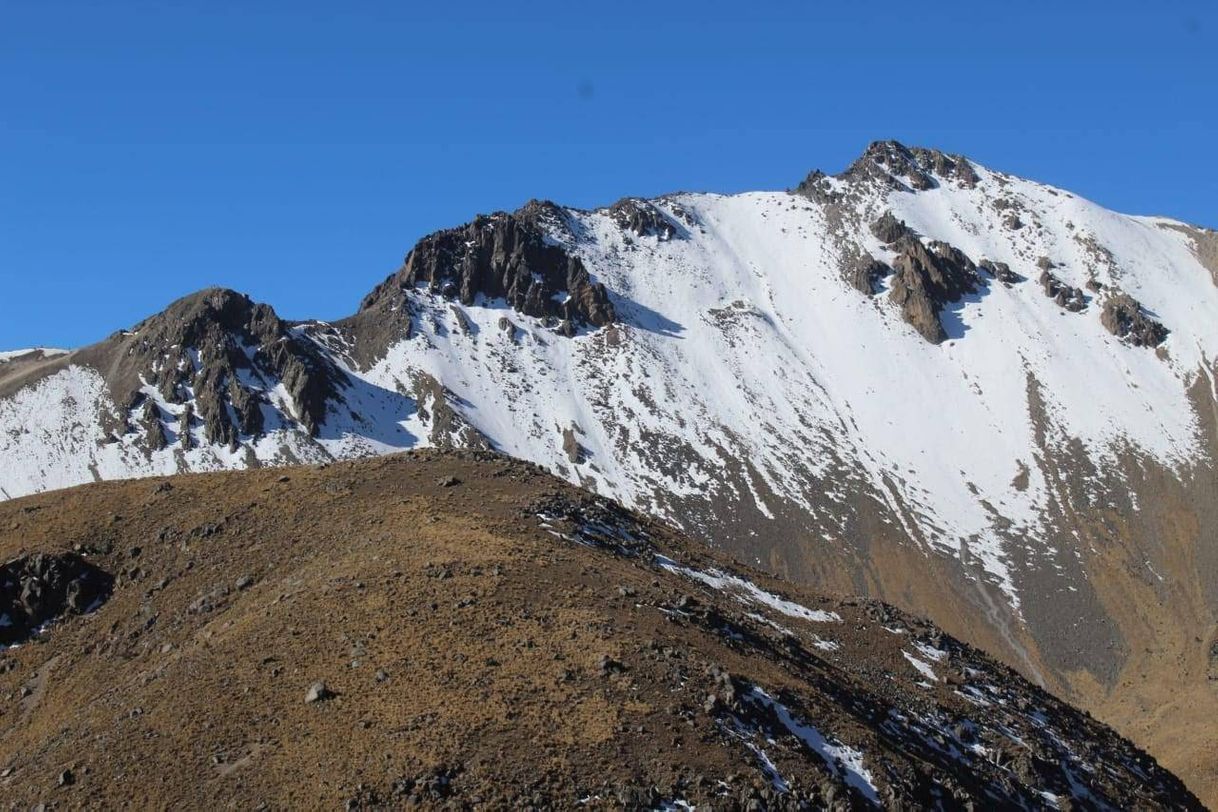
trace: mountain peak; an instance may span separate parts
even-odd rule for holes
[[[935,188],[946,180],[966,188],[974,188],[979,178],[971,162],[962,155],[949,154],[937,149],[920,147],[909,147],[895,140],[873,141],[860,157],[848,167],[842,176],[849,178],[872,178],[897,188],[921,191]]]

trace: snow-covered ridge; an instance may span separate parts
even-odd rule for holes
[[[53,357],[66,354],[68,350],[44,347],[31,347],[29,348],[16,350],[0,351],[0,363],[8,362],[14,359],[32,355],[36,353],[43,357]]]
[[[420,380],[434,381],[455,418],[504,452],[532,460],[627,504],[682,523],[690,503],[713,500],[767,519],[795,513],[826,538],[846,543],[860,498],[875,502],[910,539],[968,562],[1020,606],[1010,546],[1043,549],[1052,488],[1042,461],[1056,449],[1080,446],[1098,471],[1127,451],[1181,472],[1207,459],[1189,390],[1198,379],[1212,382],[1218,350],[1218,289],[1179,223],[1113,213],[1061,190],[972,166],[943,175],[931,164],[916,184],[880,182],[888,164],[822,180],[833,201],[785,192],[674,195],[596,211],[561,210],[548,221],[549,243],[564,247],[609,292],[617,323],[563,337],[542,322],[480,296],[467,306],[421,289],[408,290],[408,330],[375,353],[372,365],[357,363],[351,350],[372,339],[320,324],[301,330],[351,379],[314,438],[300,430],[272,380],[264,388],[275,410],[263,435],[241,438],[241,450],[206,444],[148,452],[138,432],[113,442],[97,425],[108,404],[101,378],[88,366],[74,364],[0,401],[1,496],[14,496],[92,479],[381,453],[439,442],[431,408],[421,408]],[[859,251],[891,264],[895,253],[866,227],[889,211],[925,241],[943,241],[972,259],[1005,263],[1026,281],[1005,285],[992,280],[939,314],[948,339],[936,347],[923,340],[888,299],[890,276],[870,298],[846,282],[841,269]],[[1111,289],[1128,293],[1171,332],[1157,349],[1129,345],[1101,324],[1101,303]],[[1036,282],[1046,261],[1063,283],[1088,291],[1083,312],[1064,311]],[[161,404],[167,421],[178,407]]]

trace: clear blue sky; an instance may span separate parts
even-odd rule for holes
[[[814,166],[838,172],[873,139],[886,138],[962,152],[991,166],[1060,185],[1121,211],[1163,214],[1218,227],[1218,14],[1204,2],[714,2],[361,2],[0,0],[0,349],[39,344],[73,346],[97,340],[197,288],[218,283],[248,292],[290,318],[336,318],[352,312],[363,294],[397,266],[418,237],[481,212],[517,206],[533,196],[584,207],[676,190],[732,191],[790,187]]]

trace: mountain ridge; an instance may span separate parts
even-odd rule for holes
[[[1214,460],[1218,455],[1217,242],[1212,233],[1165,219],[1118,215],[1058,189],[996,172],[959,156],[877,141],[842,174],[813,173],[790,192],[671,195],[588,211],[537,202],[460,227],[426,274],[404,268],[380,285],[379,304],[336,322],[284,322],[255,342],[244,326],[224,352],[145,359],[139,402],[107,403],[109,383],[88,365],[89,353],[0,365],[0,451],[23,463],[4,474],[4,496],[107,477],[344,458],[426,445],[496,447],[680,526],[750,562],[803,582],[882,597],[921,613],[1115,721],[1140,740],[1167,747],[1190,781],[1215,781],[1204,750],[1147,727],[1161,702],[1185,729],[1201,729],[1189,707],[1218,707],[1208,676],[1218,600]],[[317,356],[324,398],[299,397],[284,375]],[[613,306],[559,311],[572,284]],[[530,256],[512,250],[519,233],[550,248]],[[149,448],[154,426],[189,443]],[[94,430],[106,410],[122,433]],[[203,368],[229,370],[225,381],[199,376]],[[99,354],[124,352],[122,335]]]

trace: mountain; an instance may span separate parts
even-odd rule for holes
[[[876,601],[825,597],[753,571],[648,518],[559,481],[531,464],[485,452],[424,452],[333,464],[97,484],[0,503],[0,692],[0,788],[14,808],[46,807],[301,808],[622,808],[861,809],[1202,808],[1178,779],[1111,730],[934,626]]]
[[[0,365],[0,496],[12,497],[93,480],[352,458],[420,447],[489,448],[538,463],[562,477],[666,521],[754,566],[821,589],[875,597],[922,615],[1108,721],[1178,771],[1206,799],[1218,802],[1218,621],[1218,234],[1167,219],[1118,215],[1060,189],[994,171],[960,156],[879,141],[839,175],[814,172],[791,190],[733,195],[678,194],[585,212],[539,201],[425,237],[349,318],[333,323],[283,321],[271,308],[228,290],[204,290],[95,345],[54,357],[16,357]]]

